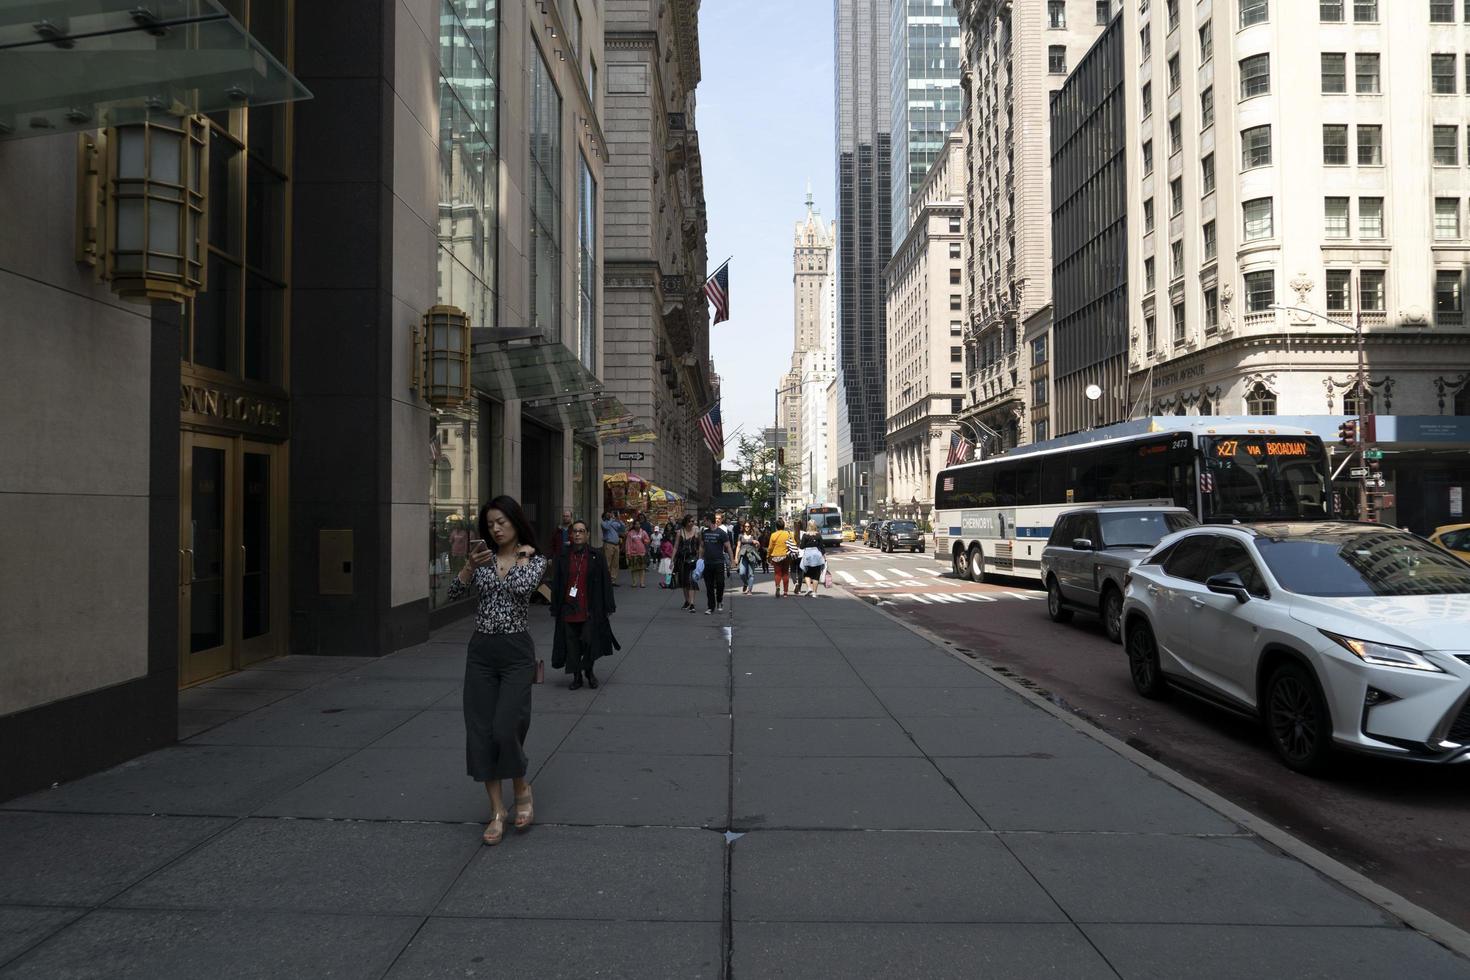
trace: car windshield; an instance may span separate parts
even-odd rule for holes
[[[1151,547],[1168,534],[1198,524],[1190,515],[1180,513],[1134,512],[1112,513],[1100,512],[1099,517],[1103,547]]]
[[[889,525],[889,530],[898,532],[909,531],[915,531],[916,525],[911,522],[895,522]]]
[[[1392,596],[1443,594],[1470,594],[1470,566],[1410,534],[1383,530],[1365,530],[1344,534],[1306,535],[1280,538],[1258,537],[1255,545],[1268,568],[1284,588],[1298,594],[1326,597]]]
[[[1299,436],[1269,437],[1230,437],[1202,439],[1205,467],[1201,482],[1207,519],[1216,523],[1233,520],[1321,520],[1329,517],[1328,477],[1325,452],[1319,439]]]

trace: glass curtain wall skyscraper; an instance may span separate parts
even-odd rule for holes
[[[838,322],[839,368],[844,378],[852,463],[839,467],[838,482],[844,514],[861,516],[871,512],[870,488],[872,456],[882,449],[885,428],[884,395],[885,340],[882,271],[890,255],[892,191],[891,180],[889,0],[835,0],[835,45],[838,218]]]
[[[903,240],[908,227],[907,210],[911,194],[920,186],[962,115],[962,92],[960,86],[960,36],[957,13],[951,0],[889,0],[890,91],[892,148],[891,227],[894,246]]]

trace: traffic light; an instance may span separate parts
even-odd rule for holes
[[[1340,440],[1345,447],[1349,449],[1356,449],[1358,444],[1358,424],[1357,420],[1349,420],[1340,424],[1339,429],[1339,436]]]

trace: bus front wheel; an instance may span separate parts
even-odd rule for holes
[[[976,583],[983,583],[985,579],[984,558],[983,550],[977,546],[971,549],[969,553],[969,578]]]

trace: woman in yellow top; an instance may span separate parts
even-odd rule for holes
[[[775,595],[779,597],[789,593],[790,571],[794,563],[788,556],[788,546],[792,539],[791,533],[786,530],[784,520],[778,518],[776,522],[776,530],[771,534],[767,550],[767,555],[774,570]]]

